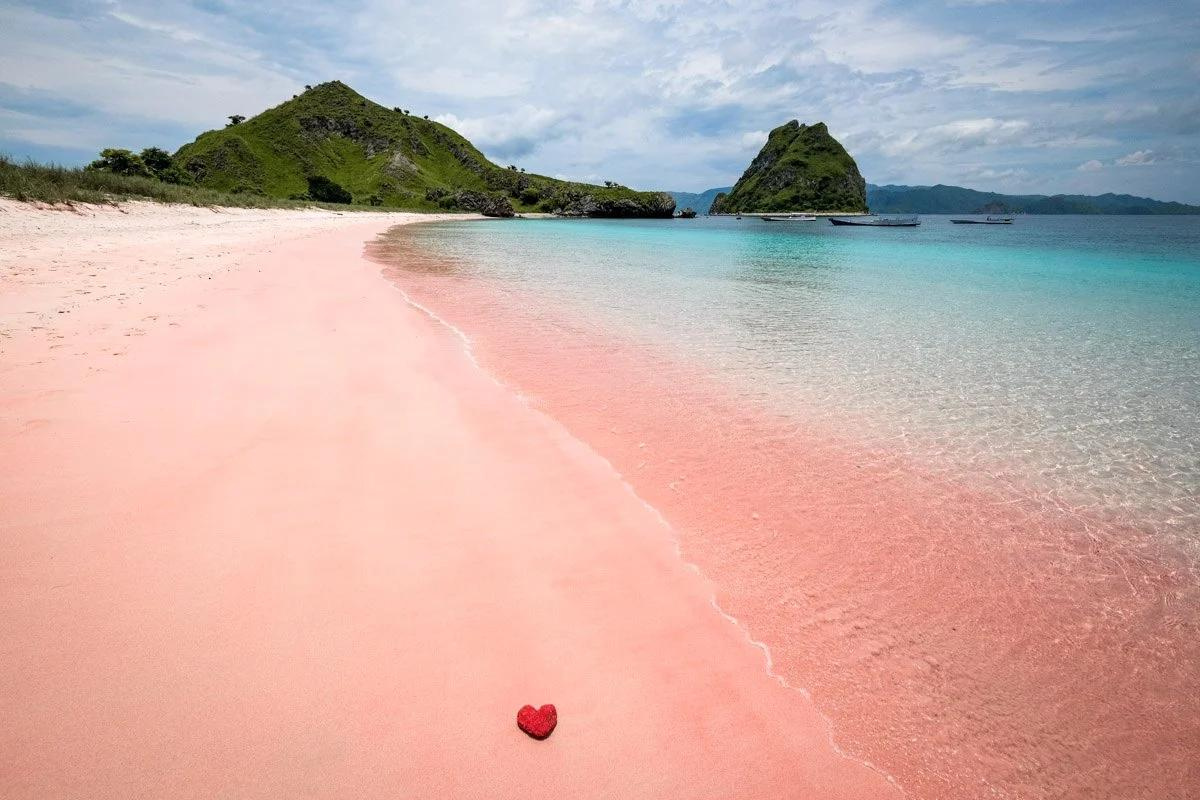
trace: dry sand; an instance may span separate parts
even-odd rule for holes
[[[0,796],[7,798],[417,797],[888,798],[901,793],[874,770],[838,755],[809,701],[767,675],[763,653],[711,605],[711,588],[677,556],[671,530],[591,451],[473,365],[460,338],[407,302],[361,255],[363,242],[389,226],[430,216],[281,211],[221,211],[148,205],[52,212],[4,201],[0,205]],[[557,704],[559,729],[544,743],[528,739],[514,725],[519,706]]]

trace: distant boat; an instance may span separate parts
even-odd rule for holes
[[[836,226],[860,226],[883,227],[914,227],[920,225],[919,217],[915,216],[901,217],[880,217],[873,215],[866,216],[845,218],[831,217],[829,222]]]
[[[952,224],[987,224],[994,225],[1013,224],[1013,216],[988,216],[985,220],[973,219],[951,219]]]
[[[799,215],[769,216],[761,216],[761,220],[769,222],[809,222],[816,221],[816,217],[812,215],[806,215],[803,214]]]

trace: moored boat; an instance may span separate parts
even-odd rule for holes
[[[1013,224],[1013,217],[1009,216],[989,216],[982,220],[978,219],[963,218],[957,219],[952,218],[950,221],[954,224],[985,224],[994,225]]]
[[[761,216],[761,220],[769,222],[809,222],[816,221],[816,217],[813,215],[799,214],[801,215],[767,215]]]
[[[920,220],[918,216],[896,217],[880,217],[872,215],[857,217],[830,217],[830,223],[836,226],[858,226],[881,227],[914,227],[920,225]]]

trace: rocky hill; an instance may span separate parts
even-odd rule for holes
[[[867,210],[865,182],[855,162],[838,141],[830,135],[825,124],[804,125],[793,120],[771,131],[767,142],[729,193],[714,199],[710,213],[744,213],[798,211],[858,212]]]
[[[1200,207],[1176,202],[1166,202],[1124,194],[1082,195],[1007,195],[939,184],[934,186],[868,185],[867,190],[871,210],[881,213],[1015,213],[1042,214],[1125,214],[1148,215],[1173,214],[1200,214]]]
[[[339,81],[320,84],[250,119],[234,121],[227,128],[206,132],[173,155],[174,164],[192,177],[199,186],[232,193],[251,193],[280,198],[306,198],[418,210],[465,210],[500,216],[527,211],[603,217],[671,217],[675,204],[670,195],[660,192],[639,192],[618,185],[601,186],[563,181],[492,163],[466,139],[445,125],[370,101]]]

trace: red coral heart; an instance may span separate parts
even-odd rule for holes
[[[530,705],[523,706],[517,713],[517,723],[519,728],[532,738],[539,740],[546,739],[555,729],[557,722],[557,712],[555,706],[551,704],[547,704],[536,709]]]

